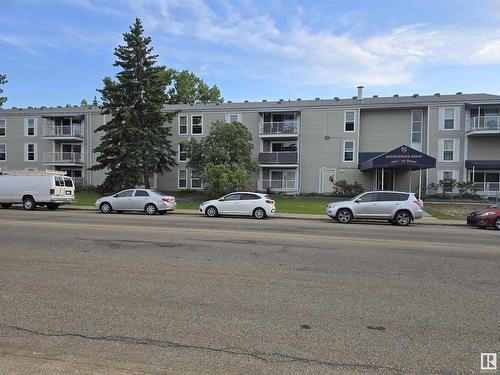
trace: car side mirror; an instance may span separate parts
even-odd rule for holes
[[[220,199],[217,200],[219,201],[224,201],[224,198],[220,198]]]
[[[112,196],[114,197],[112,198],[117,198],[119,196],[116,194]]]
[[[358,203],[360,203],[360,201],[361,200],[357,199],[353,202]]]

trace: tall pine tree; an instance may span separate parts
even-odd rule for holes
[[[163,66],[157,65],[157,57],[150,46],[151,38],[143,35],[142,22],[137,18],[128,33],[123,34],[125,45],[118,46],[115,50],[116,61],[113,65],[122,69],[116,74],[116,81],[109,77],[104,78],[104,88],[99,90],[102,98],[102,114],[109,115],[110,120],[95,130],[102,133],[101,144],[93,150],[98,153],[97,164],[90,170],[106,170],[105,188],[115,190],[142,184],[149,188],[149,178],[152,173],[160,173],[170,170],[170,167],[176,165],[175,154],[170,141],[170,128],[164,125],[167,121],[171,122],[174,114],[163,111],[163,107],[168,101],[167,87],[172,83],[172,73]]]
[[[0,74],[0,85],[7,83],[7,80],[5,75]],[[7,97],[4,97],[0,96],[0,107],[7,101]],[[0,88],[0,94],[4,93],[3,92],[3,89]]]

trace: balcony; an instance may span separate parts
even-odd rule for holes
[[[286,120],[288,121],[276,122],[261,122],[259,128],[259,133],[260,137],[298,137],[299,129],[299,120]]]
[[[43,152],[43,163],[51,165],[62,165],[66,166],[73,165],[84,165],[83,155],[82,153],[66,152]]]
[[[298,163],[298,152],[260,152],[259,155],[259,164],[271,164],[275,165],[280,164],[288,164],[292,165]]]
[[[44,130],[43,136],[45,139],[62,140],[83,140],[83,133],[82,128],[79,124],[78,126],[74,125],[45,125]]]
[[[477,116],[469,119],[467,124],[466,135],[500,134],[500,116]]]
[[[281,192],[294,192],[298,191],[298,180],[275,180],[265,179],[263,180],[258,180],[258,190],[263,191],[268,191],[266,190]]]
[[[500,182],[475,182],[474,185],[476,192],[482,195],[486,193],[489,195],[500,196]]]

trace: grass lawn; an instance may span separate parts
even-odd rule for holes
[[[470,212],[477,209],[482,208],[488,207],[488,204],[483,204],[479,203],[477,204],[443,203],[424,203],[424,210],[435,218],[445,220],[465,220]]]
[[[282,196],[273,196],[272,199],[276,201],[277,212],[284,213],[317,214],[324,214],[324,209],[326,205],[332,201],[330,198],[313,198],[309,199],[303,198],[297,198]],[[186,195],[182,194],[174,194],[176,197],[178,209],[190,209],[197,210],[200,203],[207,199],[200,195]],[[89,192],[84,191],[80,192],[76,192],[76,198],[75,205],[92,206],[94,205],[96,200],[103,195],[95,192]]]

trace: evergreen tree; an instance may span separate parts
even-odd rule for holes
[[[86,99],[82,99],[80,105],[80,107],[87,107],[89,105]]]
[[[183,103],[185,104],[197,102],[208,103],[221,103],[225,100],[220,95],[220,91],[216,85],[212,86],[211,88],[200,78],[193,73],[187,70],[177,71],[170,69],[169,72],[172,76],[174,83],[169,90],[169,104],[174,104]]]
[[[176,164],[170,138],[170,127],[164,126],[165,122],[171,122],[174,114],[162,111],[163,107],[168,101],[167,87],[171,84],[172,76],[164,66],[156,65],[157,57],[150,46],[151,38],[143,36],[143,28],[140,20],[136,19],[134,24],[128,33],[123,34],[125,45],[118,46],[115,50],[116,61],[113,65],[121,69],[116,75],[116,81],[109,77],[104,78],[104,88],[99,90],[102,97],[102,113],[110,116],[108,122],[95,130],[102,133],[101,144],[93,150],[98,154],[97,163],[91,170],[107,170],[107,176],[104,184],[106,188],[115,189],[134,186],[141,183],[150,188],[149,178],[152,173],[161,173],[168,170]]]
[[[95,95],[92,102],[92,106],[99,106],[96,96]]]
[[[0,74],[0,85],[7,83],[7,80],[5,75]],[[0,96],[0,107],[7,101],[7,97],[4,97]],[[4,93],[3,92],[3,89],[0,88],[0,94]]]

